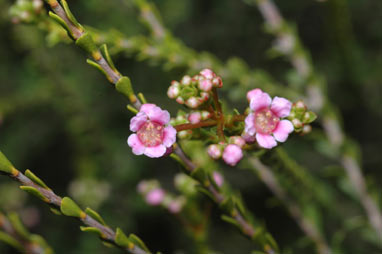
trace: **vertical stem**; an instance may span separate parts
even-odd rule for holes
[[[215,108],[217,112],[216,116],[217,118],[218,123],[217,126],[217,133],[219,137],[222,142],[225,142],[224,127],[224,115],[222,111],[221,105],[219,101],[218,95],[216,87],[215,86],[212,90],[213,94],[213,100]]]

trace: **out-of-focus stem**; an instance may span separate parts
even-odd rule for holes
[[[258,174],[260,178],[264,183],[272,192],[276,197],[282,201],[288,210],[291,215],[304,233],[315,243],[320,254],[330,254],[331,252],[330,248],[326,241],[313,223],[309,219],[304,216],[304,214],[299,207],[298,204],[293,201],[279,184],[278,180],[269,167],[265,165],[257,158],[252,157],[248,160],[252,164],[251,170]]]
[[[340,121],[336,115],[331,113],[337,111],[335,107],[328,101],[328,97],[323,89],[327,85],[314,82],[311,83],[306,91],[312,102],[319,98],[323,98],[322,103],[318,103],[317,111],[321,111],[323,115],[321,119],[326,134],[330,142],[339,153],[338,159],[343,166],[349,180],[356,191],[362,205],[366,212],[370,224],[374,229],[378,237],[382,237],[382,215],[376,203],[372,198],[367,191],[363,174],[361,169],[354,158],[347,156],[341,149],[347,138],[341,126]],[[314,68],[307,54],[305,53],[296,53],[295,47],[300,47],[298,52],[305,52],[297,35],[291,32],[287,32],[283,31],[282,26],[288,26],[281,15],[277,7],[272,0],[255,0],[257,5],[267,24],[275,31],[274,34],[280,40],[290,39],[294,42],[294,46],[289,48],[291,49],[284,54],[289,57],[292,64],[301,77],[307,80],[309,75],[319,76],[314,72]],[[325,107],[325,111],[321,110]]]
[[[55,194],[52,190],[48,188],[44,188],[34,182],[21,172],[13,167],[12,172],[7,175],[19,182],[23,186],[27,186],[35,188],[43,197],[45,202],[51,206],[59,210],[61,209],[62,199],[61,197]],[[80,219],[82,223],[90,227],[98,228],[102,234],[101,239],[110,243],[125,250],[126,253],[137,254],[150,254],[136,245],[131,248],[124,248],[120,246],[116,243],[116,233],[109,227],[103,225],[93,218],[85,213],[84,212]]]

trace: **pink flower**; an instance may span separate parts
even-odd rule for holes
[[[160,189],[161,188],[157,188],[152,190],[146,194],[145,199],[148,204],[153,205],[153,206],[158,205],[164,200],[165,194],[164,190]]]
[[[237,145],[233,144],[230,144],[226,146],[223,152],[223,159],[228,165],[233,166],[234,166],[242,159],[243,155],[242,149]]]
[[[213,179],[217,186],[221,187],[224,183],[224,178],[219,172],[215,171],[214,170],[212,177],[213,175]]]
[[[164,110],[153,104],[143,104],[140,109],[137,115],[130,120],[130,130],[137,133],[131,134],[127,140],[128,144],[132,149],[132,152],[137,155],[145,154],[147,156],[153,158],[157,158],[165,155],[167,149],[172,147],[176,140],[176,130],[169,124],[170,118],[168,111]]]
[[[247,98],[250,102],[251,113],[245,118],[245,132],[247,136],[255,137],[259,145],[264,148],[270,149],[276,146],[277,142],[285,142],[289,135],[294,129],[293,124],[288,120],[282,120],[280,119],[286,117],[290,114],[292,103],[284,98],[276,97],[272,100],[270,96],[267,93],[263,92],[259,89],[255,89],[247,92]]]

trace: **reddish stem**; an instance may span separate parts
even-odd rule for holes
[[[217,121],[215,120],[207,120],[198,123],[192,124],[190,123],[177,125],[173,127],[177,130],[177,132],[184,130],[199,128],[204,127],[213,126],[217,124]]]

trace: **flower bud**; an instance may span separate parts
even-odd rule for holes
[[[215,144],[213,144],[208,146],[207,151],[210,157],[214,159],[219,159],[222,155],[222,150],[223,150],[221,145]]]
[[[189,122],[193,124],[199,123],[201,120],[201,113],[197,111],[198,112],[193,112],[189,114],[188,119]]]
[[[164,190],[160,188],[156,188],[147,193],[145,197],[146,202],[150,205],[151,205],[155,206],[160,204],[163,200],[165,196],[165,194]]]
[[[185,106],[186,105],[191,108],[196,108],[200,105],[200,101],[195,97],[191,97],[185,102]]]
[[[229,143],[232,144],[238,145],[241,149],[246,143],[245,140],[240,136],[231,136],[229,139]]]
[[[234,166],[242,159],[243,155],[242,149],[237,145],[233,144],[228,144],[224,150],[223,155],[222,157],[225,162],[225,163],[231,166]]]

